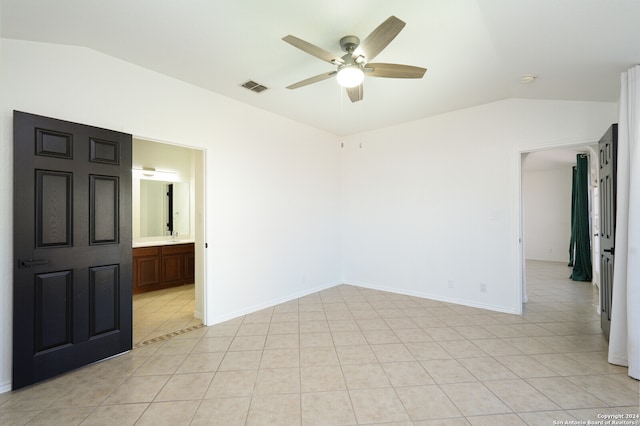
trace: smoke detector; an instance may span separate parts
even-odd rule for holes
[[[536,75],[532,74],[524,74],[526,75],[522,75],[521,80],[522,83],[527,84],[534,82],[537,77]]]

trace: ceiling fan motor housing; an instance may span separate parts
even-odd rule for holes
[[[350,54],[353,53],[360,43],[360,41],[358,37],[353,35],[349,35],[342,37],[340,40],[340,45],[342,50]]]

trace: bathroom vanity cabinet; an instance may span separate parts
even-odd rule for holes
[[[155,246],[133,247],[133,294],[156,290],[193,283],[194,279],[194,243],[174,244]]]

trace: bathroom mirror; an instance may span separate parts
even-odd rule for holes
[[[171,231],[177,232],[179,236],[185,236],[190,234],[189,213],[189,184],[185,182],[172,182],[140,179],[139,205],[140,209],[140,237],[155,237],[171,235]]]

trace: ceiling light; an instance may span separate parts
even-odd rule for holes
[[[132,168],[132,177],[136,179],[154,180],[165,181],[178,181],[179,177],[176,172],[168,171],[159,171],[152,167],[144,167],[140,168]]]
[[[149,167],[143,167],[142,170],[142,174],[145,176],[154,176],[155,174],[155,168]]]
[[[350,65],[346,65],[340,68],[337,73],[336,78],[339,84],[343,87],[350,88],[355,87],[359,85],[363,82],[364,78],[364,73],[355,63]]]

